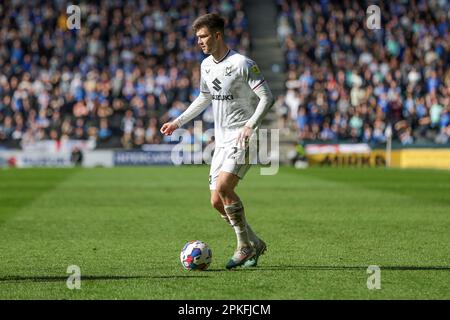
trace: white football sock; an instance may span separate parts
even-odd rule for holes
[[[258,244],[259,240],[259,239],[255,233],[252,229],[250,225],[247,222],[247,229],[250,242],[254,245]]]
[[[249,238],[245,216],[244,209],[241,201],[239,201],[228,205],[224,205],[225,212],[226,212],[233,227],[237,237],[237,242],[238,242],[237,246],[239,250],[239,248],[251,246]]]
[[[231,225],[231,223],[227,215],[222,215],[221,213],[221,216],[226,223],[230,225]]]

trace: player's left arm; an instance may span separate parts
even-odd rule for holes
[[[252,60],[247,60],[245,65],[242,71],[248,85],[259,98],[259,102],[253,114],[249,120],[248,120],[238,136],[238,144],[242,144],[247,139],[249,139],[255,128],[260,125],[260,124],[272,105],[274,104],[274,99],[270,89],[262,74],[256,64]]]

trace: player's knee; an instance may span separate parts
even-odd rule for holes
[[[217,191],[221,197],[225,197],[229,195],[232,190],[227,184],[223,183],[218,183],[217,186]]]
[[[214,197],[212,198],[211,199],[211,204],[214,209],[215,207],[215,209],[220,211],[223,207],[223,205],[221,199],[218,197]]]

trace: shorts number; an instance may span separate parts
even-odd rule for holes
[[[230,154],[228,158],[231,159],[235,159],[235,154],[237,153],[238,149],[237,147],[233,147],[233,153]]]

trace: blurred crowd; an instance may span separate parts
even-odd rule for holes
[[[178,116],[199,93],[199,64],[205,57],[197,47],[195,35],[190,26],[195,18],[207,12],[218,12],[227,19],[226,32],[227,43],[242,54],[249,54],[250,39],[242,2],[238,0],[225,0],[185,2],[181,0],[136,1],[80,1],[81,14],[80,29],[68,30],[66,9],[70,3],[65,0],[40,1],[12,0],[0,3],[0,144],[7,143],[17,145],[43,140],[80,139],[94,140],[98,147],[114,147],[135,148],[143,145],[171,141],[158,132],[162,123]],[[393,137],[404,145],[423,142],[448,143],[450,134],[450,3],[446,0],[373,2],[361,1],[299,1],[275,0],[279,9],[277,32],[285,55],[287,80],[285,94],[276,101],[281,111],[282,127],[294,129],[300,140],[367,142],[374,145],[385,143],[388,127],[392,127]],[[373,30],[366,27],[367,7],[373,4],[380,6],[381,28]],[[212,127],[211,109],[201,115],[207,128]]]
[[[205,57],[199,48],[191,24],[199,15],[216,11],[226,18],[226,35],[228,44],[241,53],[248,54],[249,46],[248,28],[241,1],[236,0],[187,2],[182,0],[136,1],[80,1],[81,17],[80,29],[69,30],[66,21],[69,16],[66,12],[69,2],[64,0],[42,1],[13,0],[0,3],[0,143],[20,144],[49,139],[91,139],[97,141],[97,146],[133,148],[152,143],[161,143],[165,138],[158,132],[162,123],[178,116],[199,93],[199,64]],[[204,113],[204,121],[211,123],[210,111]]]
[[[285,54],[287,71],[286,94],[280,97],[277,103],[281,111],[283,126],[294,128],[300,140],[341,141],[364,142],[374,145],[386,142],[388,127],[392,128],[393,139],[407,145],[414,143],[448,143],[450,134],[450,2],[445,0],[389,1],[298,1],[278,0],[278,20],[277,31]],[[367,28],[366,19],[372,13],[366,13],[367,8],[374,4],[380,6],[381,28],[376,30]]]

